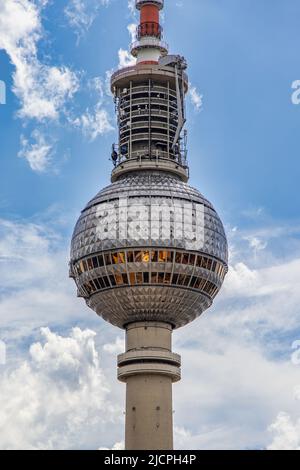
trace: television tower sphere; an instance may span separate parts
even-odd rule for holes
[[[152,171],[136,171],[124,174],[115,182],[101,191],[91,200],[83,211],[76,226],[72,242],[72,272],[75,277],[79,294],[85,298],[88,305],[107,321],[121,328],[125,328],[130,323],[140,321],[163,321],[171,324],[173,328],[178,328],[192,321],[211,305],[222,284],[227,267],[227,247],[223,226],[214,208],[197,190],[192,188],[171,172],[154,170]]]
[[[88,306],[105,320],[126,331],[126,352],[118,356],[118,379],[126,383],[126,424],[125,439],[126,449],[173,449],[173,436],[172,383],[180,379],[180,357],[171,350],[171,332],[191,322],[209,308],[220,289],[227,271],[227,243],[223,225],[212,204],[197,190],[188,185],[187,141],[185,99],[190,84],[186,73],[187,63],[182,56],[168,54],[168,46],[163,40],[163,32],[159,20],[160,11],[164,6],[164,0],[136,0],[136,6],[140,13],[140,21],[131,50],[137,64],[116,71],[111,77],[111,90],[114,97],[119,129],[119,141],[112,146],[111,158],[113,165],[111,184],[97,194],[82,211],[74,231],[71,248],[70,275],[75,280],[79,296],[84,298]]]

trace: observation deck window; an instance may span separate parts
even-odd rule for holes
[[[128,264],[135,263],[143,263],[149,266],[149,272],[151,264],[156,263],[174,263],[174,268],[177,269],[175,265],[181,265],[204,269],[215,274],[223,279],[227,271],[226,267],[222,265],[222,263],[207,256],[201,255],[196,255],[193,253],[188,253],[175,250],[165,250],[133,250],[118,252],[111,252],[92,256],[84,260],[81,260],[73,266],[74,272],[79,276],[86,272],[95,271],[93,270],[107,266],[114,266],[116,268],[126,264],[126,256]],[[122,276],[122,272],[118,270],[117,274]]]

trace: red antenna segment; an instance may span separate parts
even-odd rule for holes
[[[133,43],[131,51],[133,56],[137,58],[137,63],[148,64],[153,64],[158,63],[159,58],[167,54],[168,52],[168,47],[162,40],[162,28],[160,24],[160,10],[162,10],[164,6],[164,0],[136,0],[136,7],[140,12],[140,23],[137,30],[137,41]]]

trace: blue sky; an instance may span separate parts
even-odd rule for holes
[[[192,443],[195,448],[300,448],[299,366],[291,359],[292,343],[300,338],[299,317],[300,230],[299,209],[299,145],[300,107],[292,103],[292,83],[300,78],[298,54],[300,6],[298,0],[226,0],[166,0],[163,22],[170,51],[184,55],[188,61],[192,94],[187,97],[188,113],[190,180],[216,207],[226,227],[230,246],[230,271],[223,290],[213,308],[202,319],[175,333],[174,346],[183,356],[183,381],[175,387],[175,434],[177,447],[186,448]],[[110,447],[122,441],[122,413],[124,389],[115,379],[115,353],[122,349],[122,334],[100,320],[75,297],[75,290],[67,275],[68,246],[73,227],[81,209],[98,190],[109,183],[111,145],[117,138],[113,104],[107,87],[111,71],[128,62],[129,26],[137,21],[127,0],[1,0],[0,5],[0,79],[7,84],[7,105],[0,105],[0,268],[2,279],[0,290],[0,338],[7,343],[7,364],[0,367],[1,399],[8,403],[0,418],[4,423],[0,441],[4,447],[36,448],[40,446],[82,448]],[[43,393],[49,380],[48,399],[56,403],[60,381],[64,382],[66,408],[52,413],[47,408]],[[25,382],[36,406],[20,396],[16,403],[9,403],[10,391]],[[95,398],[88,406],[84,389],[76,382],[78,373]],[[80,426],[76,432],[66,431],[65,423],[74,430],[74,414]],[[65,351],[70,360],[63,361],[59,353]]]

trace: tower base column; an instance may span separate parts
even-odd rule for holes
[[[173,421],[172,398],[172,383],[180,380],[180,367],[181,363],[180,356],[171,352],[171,342],[172,328],[169,324],[154,322],[138,322],[127,326],[126,333],[126,352],[118,357],[118,379],[126,383],[126,415],[125,446],[126,450],[173,450]]]

